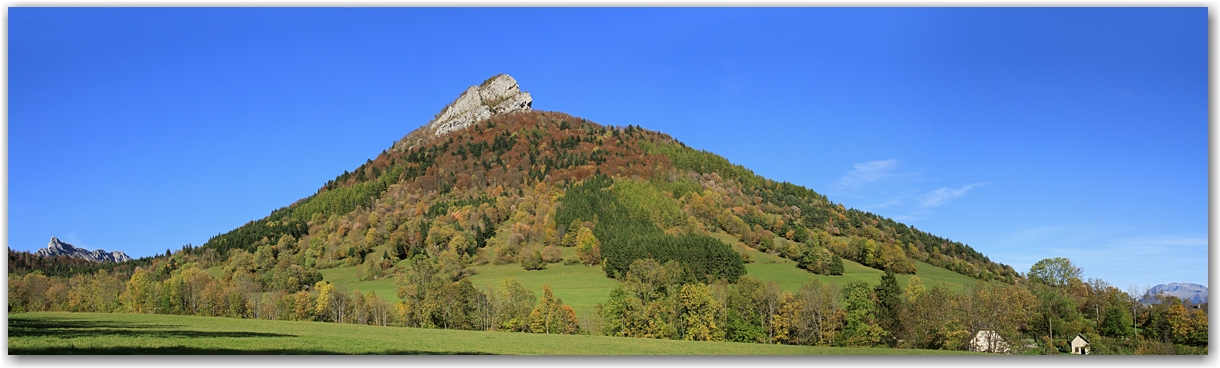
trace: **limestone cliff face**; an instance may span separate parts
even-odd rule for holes
[[[532,99],[529,93],[521,91],[517,81],[507,74],[501,74],[488,79],[478,86],[471,86],[454,101],[444,108],[437,115],[435,119],[421,130],[430,131],[430,137],[439,137],[449,133],[463,129],[492,116],[519,111],[531,111]],[[429,135],[413,137],[409,136],[394,147],[399,149],[414,145]]]
[[[132,258],[120,251],[107,252],[102,250],[89,251],[61,241],[55,237],[52,237],[47,247],[39,250],[35,252],[36,256],[49,257],[65,255],[84,259],[95,262],[122,262],[131,260]]]

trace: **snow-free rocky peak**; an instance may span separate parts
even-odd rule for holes
[[[101,249],[92,251],[76,247],[70,244],[63,242],[56,237],[52,237],[47,247],[36,251],[35,255],[44,257],[65,256],[70,256],[96,262],[122,262],[131,260],[132,258],[120,251],[107,252]]]
[[[434,136],[440,136],[466,127],[495,115],[518,111],[530,111],[532,103],[532,99],[529,93],[521,91],[517,81],[507,74],[501,74],[488,79],[479,86],[471,86],[454,101],[443,109],[434,121],[428,125],[434,132]]]
[[[506,74],[500,74],[487,79],[480,85],[469,87],[455,100],[443,108],[430,123],[405,137],[396,143],[393,148],[399,150],[409,149],[429,138],[439,137],[449,133],[463,129],[494,116],[519,111],[530,111],[532,103],[530,93],[521,91],[516,79]]]
[[[1162,294],[1177,297],[1183,300],[1188,300],[1196,304],[1207,303],[1209,294],[1207,286],[1193,283],[1170,283],[1157,285],[1150,289],[1145,299],[1150,301],[1152,295]]]

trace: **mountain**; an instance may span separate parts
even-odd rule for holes
[[[517,82],[514,78],[505,74],[501,74],[488,79],[478,86],[471,86],[454,101],[440,111],[432,122],[421,130],[426,132],[431,131],[433,136],[439,136],[468,127],[477,122],[488,119],[493,115],[499,115],[517,111],[530,111],[532,104],[532,98],[528,92],[521,91]],[[394,146],[399,149],[403,149],[408,140],[404,139]],[[419,142],[418,138],[413,143]]]
[[[95,262],[123,262],[132,260],[132,258],[120,251],[106,252],[102,249],[91,251],[76,247],[70,244],[63,242],[56,237],[52,237],[46,248],[42,248],[35,252],[35,255],[42,257],[69,256]]]
[[[978,279],[1012,283],[1021,276],[1009,266],[994,262],[971,247],[871,213],[847,208],[810,189],[761,177],[713,153],[690,148],[668,135],[634,126],[606,126],[561,112],[532,110],[532,97],[509,75],[497,75],[465,90],[427,124],[411,132],[366,163],[325,183],[316,193],[235,229],[217,235],[192,253],[204,252],[259,265],[251,271],[306,275],[291,268],[315,269],[359,265],[362,277],[374,277],[400,261],[418,255],[441,258],[454,265],[519,263],[527,269],[545,267],[545,263],[566,262],[600,265],[608,277],[619,278],[633,261],[644,258],[676,262],[698,280],[735,279],[745,273],[748,251],[717,239],[729,236],[754,249],[799,261],[801,267],[816,273],[832,273],[842,257],[873,268],[911,274],[916,260]]]
[[[1145,300],[1152,300],[1152,296],[1160,294],[1176,297],[1183,300],[1189,300],[1195,304],[1208,303],[1208,288],[1203,285],[1192,283],[1170,283],[1157,285],[1151,288],[1145,296]]]

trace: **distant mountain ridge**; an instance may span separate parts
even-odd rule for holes
[[[1183,300],[1189,300],[1195,304],[1207,303],[1209,294],[1207,286],[1193,283],[1171,283],[1156,285],[1149,290],[1145,298],[1151,301],[1151,296],[1162,294],[1176,297]]]
[[[101,249],[91,251],[71,245],[60,240],[56,237],[52,237],[46,248],[40,249],[34,254],[43,257],[68,256],[79,258],[95,262],[123,262],[132,260],[132,258],[120,251],[107,252]]]

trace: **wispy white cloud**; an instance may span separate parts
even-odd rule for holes
[[[971,190],[975,188],[987,184],[985,183],[975,183],[955,189],[944,187],[926,193],[919,198],[919,205],[926,208],[943,206],[955,199],[965,196]]]
[[[1005,243],[1018,244],[1031,242],[1040,240],[1055,236],[1063,230],[1059,227],[1048,226],[1044,227],[1038,227],[1025,229],[1021,230],[1004,240]]]
[[[938,181],[938,179],[926,177],[923,172],[908,169],[897,159],[869,161],[858,163],[842,177],[833,184],[831,192],[841,198],[856,198],[862,206],[858,204],[855,208],[867,211],[878,211],[882,215],[898,221],[912,221],[925,219],[935,212],[934,208],[949,204],[952,200],[964,196],[973,189],[991,183],[976,183],[957,188],[945,187],[927,192],[922,182]]]
[[[1141,262],[1156,259],[1187,261],[1193,261],[1199,258],[1206,259],[1208,243],[1207,238],[1197,237],[1169,236],[1148,236],[1144,237],[1110,239],[1100,242],[1090,252],[1087,258],[1098,262],[1107,261],[1128,264],[1137,264]],[[1053,251],[1065,254],[1079,251],[1078,249],[1064,248],[1057,248]]]
[[[902,205],[902,202],[897,200],[890,200],[885,202],[877,204],[863,207],[863,209],[876,209]]]
[[[925,211],[915,211],[910,213],[892,216],[891,219],[896,221],[903,222],[908,222],[918,220],[922,220],[927,218]]]
[[[1145,284],[1154,284],[1172,282],[1193,282],[1207,284],[1208,264],[1208,250],[1207,241],[1205,237],[1151,236],[1149,237],[1121,238],[1104,241],[1085,250],[1066,248],[1052,249],[1057,253],[1076,256],[1072,261],[1078,263],[1086,270],[1086,274],[1096,275],[1116,285]]]
[[[1177,236],[1175,235],[1158,236],[1138,237],[1115,241],[1115,245],[1142,246],[1149,246],[1147,245],[1170,247],[1174,246],[1179,247],[1202,247],[1206,248],[1208,245],[1208,239],[1203,237]]]
[[[78,248],[94,249],[91,247],[80,238],[79,234],[75,231],[70,231],[69,233],[61,237],[61,241],[65,242],[74,246]]]
[[[882,179],[893,176],[894,172],[898,165],[898,159],[891,159],[889,160],[882,160],[872,161],[855,164],[853,169],[848,172],[847,176],[840,179],[835,183],[835,187],[842,190],[854,189],[869,183],[875,182]]]
[[[1067,257],[1083,269],[1086,277],[1099,277],[1117,286],[1135,284],[1153,284],[1184,281],[1207,284],[1208,254],[1208,241],[1205,235],[1179,234],[1141,234],[1127,227],[1093,224],[1074,224],[1069,226],[1028,228],[998,240],[980,250],[995,260],[1012,265],[1018,272],[1025,272],[1032,264],[1041,259],[1056,257]]]

